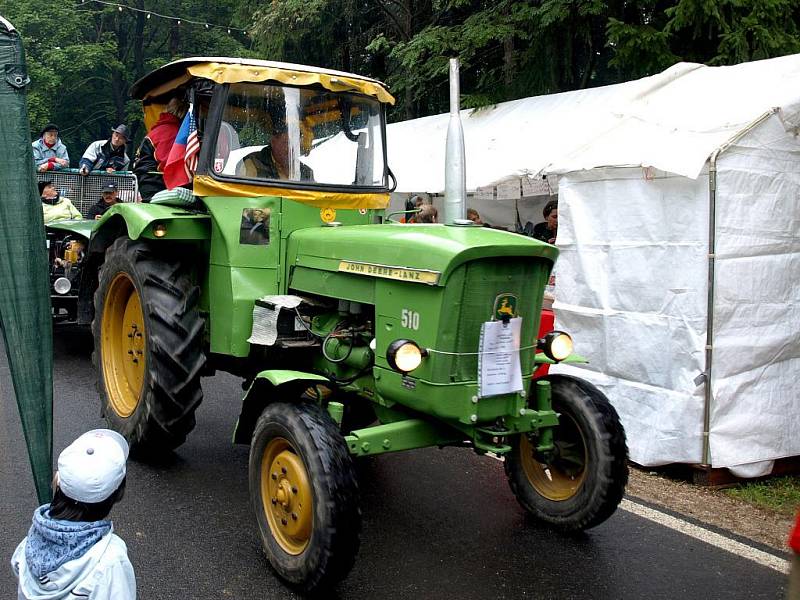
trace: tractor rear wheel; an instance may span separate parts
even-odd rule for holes
[[[145,242],[119,238],[108,249],[99,274],[99,284],[94,298],[95,317],[91,326],[96,346],[93,358],[98,374],[98,390],[102,399],[103,413],[110,427],[125,436],[133,447],[149,452],[173,449],[183,443],[195,424],[194,412],[202,399],[200,375],[205,359],[202,349],[203,322],[198,311],[199,288],[194,284],[184,264],[177,260],[156,252]]]
[[[512,451],[506,456],[505,468],[511,488],[521,505],[537,518],[566,531],[585,530],[600,524],[613,514],[622,498],[628,477],[627,452],[624,429],[615,410],[606,397],[593,385],[577,378],[559,375],[544,378],[550,381],[553,408],[559,415],[559,424],[554,431],[555,451],[547,457],[537,456],[535,442],[524,435],[519,436],[512,442]]]
[[[317,405],[305,402],[269,404],[258,420],[253,435],[249,458],[249,474],[250,494],[265,552],[270,563],[280,577],[303,592],[325,589],[344,578],[352,567],[358,550],[361,515],[354,467],[345,442],[333,420]]]

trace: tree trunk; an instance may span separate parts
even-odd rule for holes
[[[512,85],[514,77],[514,41],[512,36],[508,36],[503,43],[504,48],[503,69],[503,78],[506,88],[509,89]]]
[[[169,41],[169,48],[170,58],[174,57],[178,54],[179,50],[180,38],[180,27],[174,20],[170,26]]]
[[[136,11],[135,16],[134,43],[133,51],[134,55],[134,74],[136,81],[144,75],[144,39],[145,13]],[[144,0],[135,0],[134,6],[139,9],[144,10]]]
[[[401,17],[404,30],[404,41],[408,42],[412,39],[414,34],[413,25],[413,18],[414,0],[404,0],[402,4],[403,8],[403,13]],[[413,89],[407,85],[405,89],[404,100],[404,110],[406,119],[411,119],[415,117],[415,111],[413,105]]]
[[[514,42],[513,35],[508,35],[503,41],[503,79],[506,90],[510,89],[512,85],[514,76]],[[508,21],[510,10],[510,5],[506,3],[503,9],[503,13],[506,18],[505,20]]]
[[[125,108],[127,97],[128,84],[124,81],[122,73],[119,69],[112,70],[112,89],[111,89],[115,113],[112,127],[124,122],[126,113]],[[125,58],[127,51],[129,41],[128,30],[124,22],[125,16],[120,14],[116,20],[116,27],[117,57],[121,64],[125,64]],[[109,136],[109,132],[105,131],[101,137]]]

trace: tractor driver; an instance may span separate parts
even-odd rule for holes
[[[288,127],[285,118],[285,111],[282,105],[278,107],[271,106],[264,124],[265,130],[271,133],[270,142],[258,151],[247,155],[243,160],[244,176],[261,179],[289,180],[294,179],[292,172],[293,161],[298,160],[298,157],[294,157],[290,143]],[[307,153],[306,149],[308,138],[313,134],[300,122],[301,153]],[[300,161],[300,181],[313,181],[314,177],[312,169]]]

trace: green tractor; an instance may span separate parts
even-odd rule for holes
[[[194,413],[202,399],[201,378],[221,369],[243,378],[245,391],[233,440],[250,445],[249,480],[252,503],[266,555],[279,576],[303,592],[327,587],[346,576],[357,555],[361,515],[354,459],[431,446],[460,446],[504,458],[506,476],[519,502],[536,517],[563,530],[585,530],[609,518],[621,500],[627,480],[627,449],[623,429],[608,399],[588,382],[559,374],[531,380],[535,366],[572,359],[570,337],[558,331],[537,340],[543,291],[558,252],[554,247],[514,234],[468,225],[398,224],[385,215],[392,177],[386,161],[385,108],[394,101],[382,83],[362,76],[302,66],[246,59],[194,58],[172,62],[135,83],[131,95],[142,100],[148,128],[176,92],[191,100],[191,117],[201,141],[190,196],[113,206],[93,228],[84,256],[82,287],[91,287],[94,305],[77,308],[92,326],[103,411],[109,425],[145,453],[165,452],[182,444],[195,425]]]

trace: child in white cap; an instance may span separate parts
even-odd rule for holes
[[[36,509],[28,535],[16,548],[11,563],[18,580],[18,600],[57,600],[71,598],[88,598],[94,600],[130,600],[136,597],[135,575],[124,542],[113,533],[112,523],[107,517],[112,507],[124,494],[128,445],[122,436],[112,430],[98,429],[83,434],[60,453],[54,483],[55,490],[52,502]]]

